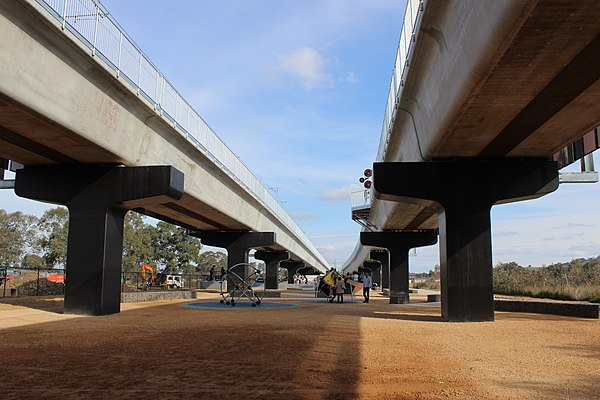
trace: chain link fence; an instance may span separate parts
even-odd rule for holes
[[[147,290],[186,290],[203,289],[207,287],[209,282],[209,274],[190,273],[184,274],[175,274],[155,273],[150,283],[150,274],[143,276],[142,272],[123,272],[121,279],[121,292],[131,292]],[[213,282],[217,282],[218,275]]]
[[[0,297],[35,296],[64,295],[65,291],[66,277],[66,269],[22,268],[0,267]],[[156,291],[165,290],[186,290],[203,289],[209,287],[211,283],[218,283],[219,275],[211,282],[208,274],[191,273],[183,274],[170,274],[156,273],[152,275],[154,279],[150,282],[150,274],[143,276],[141,272],[121,272],[121,292],[132,292],[148,290]]]
[[[64,295],[65,285],[65,269],[20,268],[4,267],[0,269],[0,293],[1,297],[32,296]]]

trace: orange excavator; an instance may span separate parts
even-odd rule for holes
[[[163,273],[157,273],[156,276],[157,280],[155,282],[155,275],[152,267],[148,264],[142,263],[141,268],[142,285],[141,290],[148,290],[153,286],[166,289],[182,289],[184,286],[184,281],[182,275],[171,275]]]
[[[154,276],[153,269],[150,265],[146,264],[142,264],[141,267],[141,276],[143,281],[142,286],[142,290],[146,290],[151,286],[154,281]],[[146,279],[146,274],[148,271],[149,275]]]

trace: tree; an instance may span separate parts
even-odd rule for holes
[[[154,241],[154,246],[156,250],[156,258],[164,273],[194,272],[200,259],[200,254],[201,244],[199,239],[186,234],[185,229],[162,221],[157,224],[157,234]]]
[[[212,266],[215,265],[216,276],[220,276],[220,272],[222,267],[227,269],[227,254],[222,252],[214,251],[207,251],[200,254],[197,269],[202,275],[208,275]]]
[[[38,220],[35,216],[24,214],[18,211],[9,214],[4,210],[0,210],[0,267],[16,266],[20,265],[26,250],[33,250],[36,246],[36,231],[35,226]]]
[[[130,210],[126,215],[124,226],[123,257],[122,268],[124,272],[139,272],[141,263],[145,263],[155,267],[157,266],[156,259],[156,251],[152,244],[156,242],[157,231],[155,227],[144,222],[144,217],[140,214]]]
[[[494,267],[493,276],[494,289],[496,293],[511,294],[523,294],[532,273],[531,269],[526,269],[515,262],[511,262],[507,263],[499,263]]]
[[[28,254],[23,258],[22,265],[24,268],[35,269],[50,269],[51,267],[46,262],[46,260],[42,257],[36,254]]]
[[[49,267],[53,267],[59,265],[66,265],[68,237],[68,221],[69,217],[67,208],[61,207],[56,207],[45,212],[39,221],[38,225],[42,233],[39,243],[45,260]]]

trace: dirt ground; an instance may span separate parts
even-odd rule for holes
[[[411,305],[389,305],[383,297],[374,296],[370,304],[315,304],[306,299],[299,307],[283,309],[204,309],[181,306],[190,301],[166,301],[123,305],[121,314],[101,317],[79,317],[62,314],[62,299],[54,297],[3,300],[0,304],[0,363],[3,372],[0,399],[60,398],[121,399],[157,398],[166,399],[461,399],[600,399],[600,321],[556,316],[497,312],[495,323],[441,323],[439,307],[416,302],[423,299],[413,295]],[[198,301],[218,299],[215,294],[202,294]],[[274,299],[267,301],[299,302],[293,299]]]

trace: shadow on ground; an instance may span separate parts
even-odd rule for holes
[[[64,300],[62,296],[41,296],[35,297],[17,297],[13,298],[9,297],[4,298],[0,298],[0,304],[4,304],[29,308],[39,310],[62,314],[64,310]]]
[[[215,310],[199,309],[173,303],[166,305],[140,307],[109,316],[80,318],[36,324],[2,330],[1,352],[5,371],[11,371],[11,381],[0,390],[3,399],[54,398],[104,398],[137,399],[150,395],[162,398],[303,399],[349,399],[358,397],[356,384],[359,378],[360,360],[358,317],[310,311],[303,307],[288,309],[259,309]],[[38,299],[27,303],[27,307],[47,310],[48,299]]]

